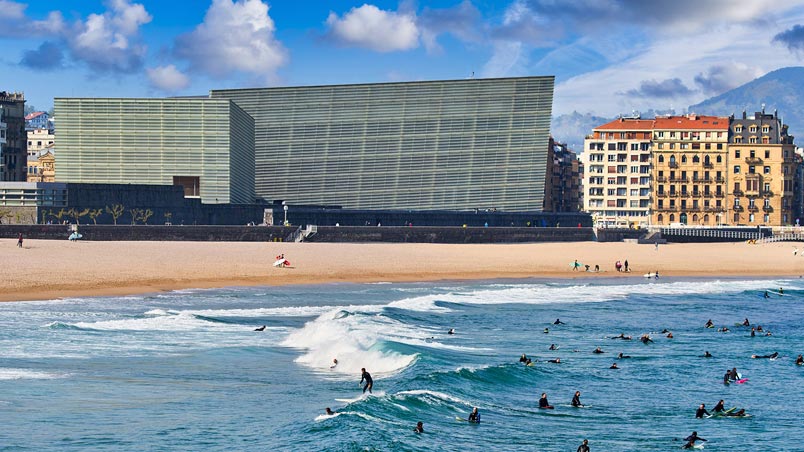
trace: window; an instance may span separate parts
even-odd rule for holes
[[[740,207],[740,198],[735,198],[734,201],[734,207]]]
[[[749,143],[752,144],[756,144],[757,142],[757,138],[754,136],[750,137],[749,138]]]
[[[770,207],[770,199],[766,198],[764,200],[764,206],[765,208]]]
[[[734,174],[739,174],[740,172],[740,165],[735,165],[734,168]]]
[[[764,182],[764,188],[763,188],[765,192],[770,192],[771,188],[770,187],[770,183],[766,182],[765,184]]]
[[[684,154],[681,159],[682,164],[683,163],[687,163],[687,158]]]
[[[752,165],[748,167],[748,173],[750,174],[754,174],[756,173],[755,169],[756,167]]]
[[[657,149],[661,150],[664,149],[664,144],[662,143],[658,143],[657,148]]]
[[[664,161],[664,157],[663,155],[659,155],[658,159],[659,163],[664,163],[665,159]]]
[[[722,156],[718,155],[716,158],[716,162],[718,163],[722,163]]]
[[[763,221],[764,223],[768,223],[769,221],[769,214],[765,214],[763,217]]]
[[[750,150],[749,153],[750,158],[755,158],[756,156],[756,151],[754,150]]]
[[[740,158],[741,156],[741,151],[739,150],[735,150],[735,158]]]
[[[723,148],[723,144],[721,143],[717,143],[716,149],[718,150],[722,150]],[[720,133],[719,134],[720,136]]]
[[[765,150],[764,154],[766,159],[770,158],[770,152],[769,150]]]
[[[694,156],[693,157],[692,162],[697,164],[698,162],[699,164],[700,160],[698,156],[696,155]]]
[[[762,133],[766,133],[765,134],[769,133],[769,126],[767,125],[763,125],[762,129]]]
[[[752,133],[756,133],[757,129],[756,125],[751,125],[749,128],[749,132]]]
[[[675,149],[675,143],[670,143],[669,146],[670,149]]]
[[[754,222],[755,217],[753,213],[750,213],[749,216],[749,222]]]
[[[739,223],[739,219],[740,217],[738,213],[735,213],[734,216],[734,223]]]
[[[669,220],[671,223],[675,221],[675,217],[674,214],[670,214],[669,219]]]
[[[766,174],[770,174],[771,172],[770,166],[764,166],[763,169],[763,173]]]
[[[659,214],[657,218],[658,222],[658,223],[662,224],[663,222],[663,215],[661,214]],[[661,199],[660,202],[659,200],[660,204],[659,208],[660,207],[661,209]]]
[[[743,142],[743,138],[738,136],[736,137],[734,137],[734,143],[739,144]]]
[[[709,143],[705,143],[705,150],[711,150],[711,144]]]
[[[743,129],[742,125],[736,125],[735,128],[735,133],[741,133]]]

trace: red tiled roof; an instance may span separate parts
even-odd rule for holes
[[[45,114],[45,112],[40,111],[38,112],[34,112],[25,116],[25,120],[28,121],[36,118],[40,116]]]
[[[684,116],[675,116],[667,117],[657,116],[655,120],[654,128],[658,130],[678,129],[689,130],[721,130],[726,131],[729,127],[729,117],[705,116],[691,114]]]
[[[594,130],[613,130],[624,131],[643,130],[648,131],[653,129],[654,120],[634,119],[619,118],[610,122],[594,128]]]

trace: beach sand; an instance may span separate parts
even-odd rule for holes
[[[16,240],[3,238],[0,242],[0,301],[36,300],[83,296],[138,294],[180,289],[262,285],[307,284],[342,282],[394,282],[541,277],[554,278],[638,277],[658,270],[661,276],[733,277],[738,276],[773,277],[797,277],[804,274],[804,257],[792,253],[801,243],[747,244],[743,243],[679,244],[659,245],[658,252],[652,244],[584,242],[516,244],[393,244],[311,243],[207,242],[82,242],[26,240],[22,249],[16,247]],[[583,264],[600,265],[601,273],[572,271],[571,263],[576,259]],[[292,263],[290,268],[273,268],[272,264],[281,252]],[[614,262],[628,259],[631,273],[616,272]]]

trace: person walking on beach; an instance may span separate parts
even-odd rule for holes
[[[17,245],[17,247],[22,248],[23,246],[23,237],[22,233],[19,233]]]
[[[624,270],[625,272],[629,272],[629,264],[627,258],[624,262]]]
[[[581,445],[578,447],[576,452],[590,452],[590,449],[588,445],[588,440],[586,439],[584,439]]]
[[[372,393],[373,384],[373,380],[371,376],[366,370],[365,368],[361,368],[361,372],[362,372],[360,384],[362,384],[365,379],[366,384],[363,388],[363,393],[365,393],[367,389],[370,393]]]

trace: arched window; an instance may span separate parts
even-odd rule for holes
[[[697,214],[693,214],[693,218],[692,219],[694,223],[697,223],[698,221],[698,216]]]
[[[657,220],[659,224],[663,224],[663,215],[661,214],[659,214],[657,218]]]
[[[697,155],[693,156],[693,160],[692,158],[693,163],[697,163],[696,164],[700,162],[700,158]]]
[[[716,159],[717,164],[718,163],[722,163],[722,156],[718,155]]]
[[[681,159],[682,164],[683,163],[687,163],[687,158],[684,154]]]
[[[659,155],[658,161],[661,163],[664,163],[664,157],[663,155]]]
[[[709,215],[707,214],[705,215],[704,216],[704,224],[709,224]]]
[[[709,163],[710,165],[710,156],[708,155],[706,155],[704,159],[704,163],[708,165]]]
[[[669,220],[671,223],[675,221],[675,217],[674,214],[670,214],[669,219]]]
[[[670,164],[674,164],[676,163],[676,159],[674,155],[671,155],[670,158],[669,162]]]

